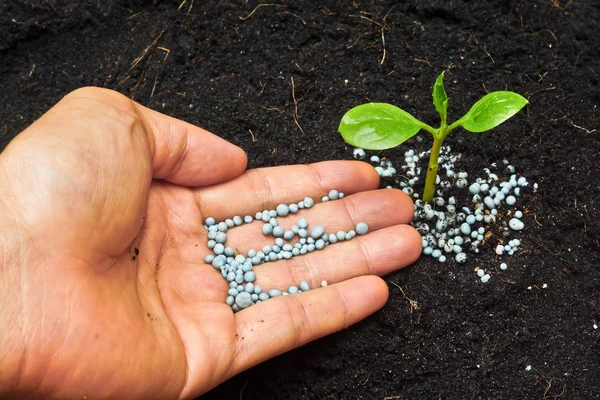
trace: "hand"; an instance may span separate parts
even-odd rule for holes
[[[73,92],[12,141],[0,156],[0,252],[0,397],[113,398],[193,398],[234,375],[269,358],[353,324],[382,307],[388,297],[387,285],[378,277],[409,264],[420,255],[420,236],[408,225],[413,213],[411,200],[398,190],[378,190],[378,175],[365,163],[342,161],[244,171],[247,160],[243,150],[199,128],[148,109],[113,91],[86,87]],[[343,200],[321,204],[300,213],[311,223],[323,224],[329,231],[350,230],[358,221],[368,222],[371,233],[308,255],[256,267],[257,283],[266,289],[284,289],[305,279],[315,288],[324,279],[332,285],[295,295],[271,299],[235,314],[224,302],[229,285],[215,269],[202,261],[209,252],[203,220],[209,216],[222,220],[301,200],[305,196],[321,197],[333,187],[348,194]],[[257,223],[234,228],[228,235],[228,243],[242,251],[267,245]]]

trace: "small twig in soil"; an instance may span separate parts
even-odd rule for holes
[[[28,78],[32,78],[31,77],[36,67],[36,64],[33,64],[32,68],[28,75]]]
[[[355,46],[362,37],[366,35],[370,35],[374,33],[375,32],[367,32],[359,34],[359,35],[356,40],[352,44],[347,46],[347,47],[345,48],[350,49]]]
[[[415,61],[424,63],[430,66],[432,66],[431,62],[427,59],[422,59],[414,58]]]
[[[327,7],[323,6],[320,10],[325,16],[331,16],[335,15],[335,13],[329,10]]]
[[[523,27],[524,23],[522,13],[523,5],[521,2],[521,6],[518,10],[518,14],[520,22],[520,26]]]
[[[126,19],[129,19],[127,20],[132,19],[136,17],[141,14],[142,14],[141,10],[140,12],[138,12],[134,14],[133,14]]]
[[[415,301],[409,298],[408,297],[403,290],[399,285],[393,282],[389,282],[398,288],[406,299],[409,301],[411,308],[411,312],[418,309],[418,303]]]
[[[260,97],[263,93],[265,89],[266,85],[266,81],[265,83],[261,88],[260,92],[257,95],[257,97]]]
[[[489,93],[489,92],[484,82],[482,82],[482,86],[485,92],[488,93]]]
[[[559,0],[550,0],[546,2],[544,0],[544,3],[549,4],[553,7],[562,10],[560,11],[565,11],[571,4],[573,1],[574,0],[569,0],[566,5],[562,6],[561,5]]]
[[[157,69],[153,87],[151,93],[150,99],[152,99],[154,95],[157,83],[157,81],[159,73]]]
[[[386,20],[393,8],[393,6],[392,6],[385,15],[382,20],[383,21],[383,25],[381,28],[381,34],[383,50],[383,55],[380,64],[381,66],[384,62],[386,57],[387,52],[385,40],[385,30],[389,30],[389,26],[387,24]]]
[[[189,9],[188,7],[188,11],[186,13],[186,17],[189,14],[194,4],[194,0],[192,0]]]
[[[130,71],[138,65],[146,56],[150,51],[158,42],[162,36],[164,32],[164,30],[162,30],[160,34],[154,40],[150,45],[146,47],[146,48],[141,54],[141,55],[136,58],[132,63],[129,69],[128,68],[128,72]]]
[[[493,58],[487,50],[485,46],[484,47],[483,49],[484,51],[488,56],[491,60],[493,65],[494,63],[495,65],[495,62]]]
[[[526,93],[525,96],[528,100],[535,94],[540,93],[538,92],[543,92],[547,91],[554,90],[557,88],[555,87],[548,87],[543,89],[537,90],[529,94],[530,93]]]
[[[157,49],[164,51],[166,53],[163,62],[166,62],[170,53],[170,49],[169,49],[165,47],[157,47]]]
[[[469,43],[471,40],[475,40],[474,41],[477,46],[479,44],[477,39],[469,32],[465,32],[467,31],[463,32],[464,33],[468,35],[469,36],[467,40]]]
[[[572,127],[582,130],[589,134],[593,134],[597,133],[595,128],[590,130],[578,125],[574,124],[574,122],[569,118],[565,116],[563,116],[563,117],[555,119],[551,119],[549,122],[567,121]]]
[[[368,21],[375,24],[380,27],[382,27],[382,25],[378,22],[370,18],[363,15],[348,15],[348,17],[352,17],[356,18],[357,17]]]
[[[295,92],[295,86],[293,77],[291,77],[292,92],[292,96],[295,108],[294,117],[294,119],[295,123],[302,133],[303,134],[305,133],[304,132],[299,123],[298,110],[298,103],[296,99]]]
[[[269,107],[263,106],[261,105],[260,107],[267,111],[276,111],[280,113],[283,113],[284,111],[278,108],[274,107]]]
[[[264,7],[284,7],[284,5],[280,4],[259,4],[247,15],[244,17],[238,17],[241,18],[239,19],[244,21],[250,18],[259,8]]]
[[[246,382],[242,388],[240,392],[240,394],[239,399],[242,400],[242,398],[243,392],[245,388],[249,382],[250,381],[246,381]]]
[[[306,25],[306,21],[301,17],[295,14],[288,11],[285,11],[280,14],[288,14],[293,16],[297,18],[305,25]]]
[[[561,393],[557,395],[554,396],[554,400],[559,399],[557,398],[564,396],[562,395],[566,394],[566,384],[567,383],[563,384],[563,389]]]
[[[554,39],[556,44],[557,42],[558,44],[558,40],[556,36],[551,30],[548,29],[545,29],[532,33],[532,35],[536,36],[541,33],[544,32],[548,32]]]
[[[145,87],[146,83],[145,72],[147,71],[142,71],[140,77],[134,85],[130,90],[131,97],[133,98],[133,94],[138,88],[142,82],[143,80],[144,86],[141,88]]]
[[[131,74],[127,74],[124,78],[119,81],[116,86],[115,89],[120,87],[122,85],[128,80],[131,78]]]
[[[545,390],[543,397],[546,398],[546,396],[551,387],[552,383],[552,380],[546,380],[547,384],[548,384]]]
[[[252,131],[252,130],[249,129],[249,132],[252,138],[252,142],[255,143],[256,141],[255,137]]]

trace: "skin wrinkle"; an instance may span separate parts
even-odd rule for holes
[[[204,337],[208,338],[211,345],[207,347],[211,356],[215,359],[220,359],[219,355],[214,353],[218,347],[213,337],[205,327],[203,324],[197,324],[196,326],[204,333]],[[183,391],[182,392],[186,391],[189,382],[192,381],[192,371],[189,367],[189,363],[186,363],[186,378]],[[216,368],[212,368],[210,373],[210,377],[208,381],[212,385],[216,380],[215,378]]]
[[[297,348],[304,344],[303,336],[312,337],[310,328],[311,326],[307,311],[304,305],[297,299],[292,296],[286,296],[286,304],[288,312],[287,316],[289,320],[291,320],[294,327],[293,331],[294,335],[293,342],[293,348]]]
[[[352,228],[353,230],[357,223],[357,218],[356,216],[360,215],[360,212],[351,197],[346,198],[345,196],[342,200],[344,205],[343,209],[347,215],[350,222],[353,227]]]
[[[186,128],[179,142],[175,148],[174,153],[177,157],[174,157],[175,161],[167,168],[169,172],[165,173],[163,179],[171,178],[178,175],[182,170],[184,166],[184,161],[188,155],[190,150],[189,136],[189,132]],[[171,151],[172,138],[179,136],[172,133],[176,129],[171,122],[170,124],[169,135],[169,145],[166,153],[170,155],[167,159],[173,158],[173,153]],[[203,169],[204,165],[204,161],[200,171],[194,175],[194,179],[198,176]],[[163,162],[161,166],[157,170],[161,170],[167,165]]]
[[[91,204],[94,204],[96,200],[96,194],[97,196],[100,181],[96,173],[96,179],[94,179],[95,184],[93,185],[93,189],[90,201]],[[93,152],[94,156],[92,160],[93,164],[97,169],[100,164],[100,157],[98,153],[94,153]],[[101,212],[103,215],[103,213],[105,205],[104,202],[102,208]]]
[[[365,269],[362,275],[369,275],[370,273],[377,274],[376,268],[374,266],[368,248],[364,242],[362,238],[358,238],[358,242],[360,251],[360,256],[365,266]]]
[[[273,188],[268,176],[264,173],[262,169],[254,169],[246,172],[245,176],[249,183],[250,187],[250,193],[254,194],[256,200],[256,204],[260,204],[261,210],[269,209],[274,206]]]
[[[324,184],[325,180],[325,176],[324,178],[321,173],[316,167],[314,164],[308,164],[309,168],[311,172],[310,177],[316,182],[319,192],[325,192]]]
[[[349,309],[347,300],[342,292],[337,288],[335,286],[331,286],[329,290],[333,290],[337,293],[337,298],[341,300],[343,310],[344,311],[340,314],[343,315],[343,324],[342,329],[344,329],[348,327],[349,326],[348,321],[348,317]]]
[[[168,216],[168,220],[173,219],[175,222],[168,222],[168,224],[174,226],[179,227],[179,230],[187,232],[184,237],[188,238],[194,235],[199,235],[201,230],[199,226],[199,222],[194,221],[184,217],[180,211],[179,213],[179,208],[173,201],[174,207],[168,207],[165,204],[165,212]],[[179,189],[174,185],[169,183],[163,183],[162,187],[166,189],[169,197],[175,197],[179,194],[174,192]],[[163,203],[165,203],[167,199],[163,199]],[[191,225],[192,229],[186,229]]]
[[[153,160],[154,158],[154,163],[158,163],[158,165],[154,165],[155,174],[164,179],[168,178],[171,174],[168,172],[161,172],[165,167],[169,171],[171,171],[173,167],[173,164],[168,166],[166,165],[165,160],[170,160],[170,156],[172,153],[173,144],[174,136],[172,130],[173,129],[169,129],[169,133],[167,136],[167,143],[165,147],[166,148],[165,153],[166,155],[161,158],[165,158],[159,160],[157,155],[154,153]]]

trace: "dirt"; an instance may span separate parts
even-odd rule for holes
[[[600,207],[598,122],[600,53],[598,39],[600,4],[597,0],[527,1],[291,1],[257,8],[257,1],[34,1],[0,1],[0,127],[2,146],[71,90],[88,84],[113,88],[150,107],[201,126],[243,147],[249,153],[250,167],[268,166],[350,158],[352,151],[335,132],[341,116],[349,108],[370,100],[394,103],[433,125],[437,121],[429,90],[436,76],[446,68],[446,86],[450,99],[450,119],[456,119],[487,91],[509,89],[525,95],[531,103],[522,113],[489,134],[453,133],[446,143],[462,155],[461,167],[476,177],[491,163],[509,159],[521,174],[541,185],[537,193],[527,192],[518,203],[527,211],[520,254],[510,258],[508,271],[498,271],[499,260],[489,246],[468,264],[439,263],[425,256],[410,267],[386,277],[390,287],[390,301],[381,311],[352,327],[264,363],[231,379],[200,399],[310,398],[319,399],[600,399],[600,330],[592,326],[600,323]],[[477,265],[493,270],[492,280],[485,286],[472,271]],[[399,162],[406,146],[380,153]],[[424,135],[425,141],[412,144],[425,150],[431,141]]]

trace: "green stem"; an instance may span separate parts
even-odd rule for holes
[[[428,169],[426,179],[423,196],[423,201],[428,202],[432,201],[435,193],[435,189],[437,173],[438,169],[438,159],[442,143],[447,133],[444,128],[443,126],[437,134],[433,135],[434,140],[429,161]]]

